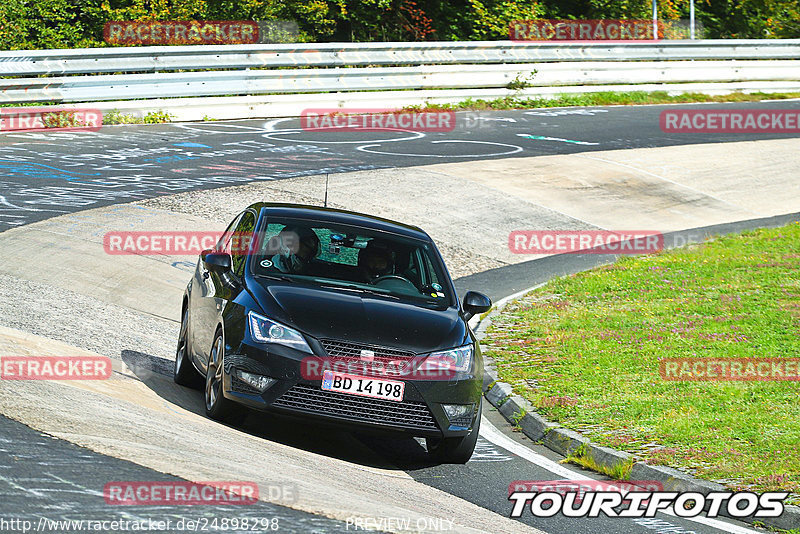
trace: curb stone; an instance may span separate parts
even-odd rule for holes
[[[722,484],[695,478],[679,470],[665,466],[657,465],[650,465],[643,462],[636,462],[631,471],[631,478],[637,480],[654,480],[662,483],[665,491],[692,491],[707,494],[714,491],[724,491],[727,489]]]
[[[594,462],[601,467],[611,471],[622,465],[635,465],[635,457],[630,453],[594,444],[589,441],[586,455],[591,457]],[[631,477],[635,480],[645,480],[643,479],[638,479]]]
[[[722,484],[697,478],[673,468],[636,461],[632,454],[597,445],[580,433],[563,428],[539,415],[527,400],[513,393],[511,384],[500,382],[493,359],[484,356],[484,393],[486,398],[510,424],[520,426],[524,435],[533,441],[540,442],[549,449],[566,457],[583,446],[582,455],[609,471],[622,468],[632,463],[629,480],[651,480],[661,482],[665,491],[697,492],[705,495],[713,491],[727,491]],[[723,507],[719,515],[750,523],[759,522],[771,527],[788,530],[800,528],[800,506],[785,505],[783,514],[779,517],[759,518],[752,516],[733,518]],[[493,317],[501,312],[510,300],[498,305],[483,319],[472,325],[478,342],[485,337],[485,333]],[[517,422],[513,421],[521,413],[525,415]],[[482,353],[486,347],[480,346]]]
[[[484,394],[491,404],[498,408],[502,405],[503,401],[511,395],[512,389],[510,384],[495,381],[494,386]]]
[[[589,439],[574,431],[560,427],[557,427],[548,432],[543,440],[543,444],[550,449],[566,457],[573,453],[584,446],[589,447]]]
[[[543,440],[546,435],[552,430],[558,428],[557,424],[548,421],[532,410],[529,410],[521,420],[519,424],[522,430],[523,434],[533,441],[538,441]]]
[[[523,402],[524,399],[517,395],[512,395],[507,397],[506,401],[500,406],[499,411],[508,420],[512,422],[526,412]]]

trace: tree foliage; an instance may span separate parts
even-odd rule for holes
[[[0,49],[30,49],[104,46],[102,29],[106,22],[124,20],[283,20],[296,22],[299,29],[298,42],[353,41],[493,40],[508,39],[508,26],[511,21],[537,18],[592,19],[651,18],[651,0],[1,0],[0,5]],[[704,36],[710,38],[800,38],[800,2],[796,0],[695,0],[697,22],[706,29]],[[659,18],[663,20],[688,19],[690,0],[658,0]]]

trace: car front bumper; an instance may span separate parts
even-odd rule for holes
[[[474,422],[482,393],[483,370],[478,356],[473,373],[460,373],[448,378],[426,379],[371,375],[366,377],[405,382],[404,398],[401,402],[322,390],[321,381],[304,377],[302,371],[303,360],[312,356],[284,346],[242,343],[239,347],[226,347],[223,392],[225,397],[255,410],[272,411],[309,418],[365,430],[384,431],[422,437],[459,437],[467,435]],[[236,377],[236,369],[275,379],[263,392]],[[462,404],[474,406],[471,417],[456,420],[449,419],[443,408],[442,404]]]

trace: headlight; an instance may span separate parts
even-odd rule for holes
[[[251,311],[248,313],[251,337],[256,341],[262,343],[273,343],[288,346],[292,348],[312,354],[314,354],[301,334],[297,331],[289,327],[276,322],[268,318]]]
[[[454,349],[432,353],[425,359],[424,368],[428,370],[442,369],[463,372],[468,372],[471,370],[473,361],[473,345],[469,344]]]

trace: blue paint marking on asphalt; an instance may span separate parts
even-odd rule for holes
[[[196,264],[192,262],[186,261],[176,261],[171,264],[172,267],[178,268],[187,267],[189,271],[195,268]],[[184,270],[188,270],[186,269],[181,269]]]
[[[17,172],[25,176],[36,176],[49,178],[64,179],[68,181],[76,180],[83,176],[100,176],[102,173],[80,173],[61,169],[43,164],[10,160],[0,159],[0,170],[6,170],[13,173]],[[52,174],[54,170],[57,174]]]
[[[185,147],[190,148],[214,148],[212,147],[204,144],[189,142],[183,142],[181,143],[173,143],[173,146]]]
[[[169,161],[175,161],[188,160],[199,159],[193,156],[179,155],[175,155],[171,156],[163,156],[156,158],[146,158],[142,161],[152,161],[158,163],[163,163]]]

